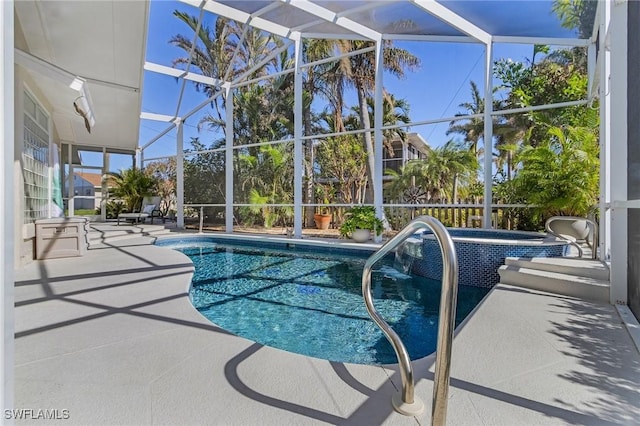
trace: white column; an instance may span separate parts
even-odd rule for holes
[[[3,166],[0,175],[0,208],[2,212],[0,216],[0,265],[1,287],[0,292],[2,311],[2,329],[3,335],[1,352],[2,362],[0,373],[1,386],[0,400],[2,413],[7,409],[13,409],[14,361],[14,243],[14,203],[20,202],[15,197],[13,174],[14,170],[14,146],[15,140],[14,123],[14,23],[13,0],[0,2],[0,21],[2,25],[0,65],[1,99],[0,130],[2,134],[3,142],[0,149],[0,162]]]
[[[609,91],[610,61],[610,51],[605,47],[606,41],[606,34],[609,23],[610,11],[605,2],[597,4],[600,9],[599,18],[599,32],[598,36],[599,52],[592,53],[595,62],[596,53],[600,57],[597,63],[599,74],[599,81],[592,84],[598,84],[600,121],[599,137],[600,167],[600,188],[599,211],[600,215],[599,232],[599,258],[606,261],[610,259],[611,235],[611,211],[607,206],[611,206],[610,179],[610,100]]]
[[[107,204],[109,195],[108,184],[109,180],[108,175],[110,168],[110,155],[103,146],[103,163],[101,185],[101,198],[100,202],[101,214],[100,222],[106,222],[107,218]]]
[[[73,145],[70,143],[68,143],[68,160],[69,164],[68,171],[68,204],[67,202],[68,211],[67,216],[70,217],[74,216],[75,212],[75,206],[74,208],[75,198],[75,181],[74,176],[73,153]]]
[[[607,92],[602,92],[604,103],[604,115],[600,118],[605,124],[605,159],[605,177],[608,172],[610,179],[608,187],[612,204],[627,201],[627,82],[627,3],[603,2],[602,6],[606,31],[609,38],[609,43],[600,45],[605,55],[603,59],[608,63],[604,69],[607,73],[603,77],[608,82]],[[611,207],[611,233],[610,240],[611,266],[610,270],[611,290],[610,303],[627,303],[627,273],[628,263],[627,240],[627,207]],[[611,53],[606,53],[607,47]]]
[[[382,132],[383,120],[383,72],[384,68],[383,59],[383,40],[380,38],[376,40],[375,61],[375,65],[376,69],[375,74],[374,99],[374,151],[375,155],[374,162],[374,180],[373,184],[374,196],[374,206],[376,210],[376,216],[381,219],[384,219],[383,200],[383,136]],[[374,242],[382,242],[382,237],[374,234]]]
[[[303,100],[302,69],[300,68],[303,59],[302,50],[302,39],[299,35],[295,40],[295,63],[294,86],[294,238],[302,238],[302,231],[303,211],[302,207],[303,183],[303,161],[302,136],[304,131],[303,126]]]
[[[234,104],[233,99],[233,90],[229,85],[226,89],[225,111],[226,113],[226,125],[225,130],[226,134],[225,157],[225,230],[228,234],[233,232],[233,211],[234,197],[233,184],[234,186],[233,177],[234,164],[233,161],[233,143],[234,139],[233,126],[233,122],[234,118],[233,111]]]
[[[487,229],[492,229],[492,223],[491,218],[492,214],[492,169],[493,165],[492,160],[492,149],[493,127],[492,120],[493,80],[492,70],[493,60],[493,43],[491,42],[485,46],[485,85],[484,108],[484,133],[483,137],[484,145],[484,190],[483,227]]]
[[[184,228],[184,163],[183,140],[183,124],[180,120],[176,125],[177,132],[176,141],[176,185],[177,211],[177,228]]]
[[[49,149],[48,168],[48,175],[47,196],[48,200],[47,207],[47,218],[51,218],[53,209],[53,189],[54,167],[54,156],[53,149],[57,149],[57,148],[53,141],[53,119],[49,116],[47,127],[49,130],[48,151]]]

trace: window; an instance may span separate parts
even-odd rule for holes
[[[48,124],[49,116],[35,101],[29,93],[24,91],[24,135],[22,156],[24,183],[24,224],[31,223],[38,219],[48,217],[49,193],[49,179],[48,175],[49,161],[49,131]]]

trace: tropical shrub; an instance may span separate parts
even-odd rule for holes
[[[247,211],[251,214],[242,218],[243,222],[248,220],[258,222],[262,221],[263,225],[268,228],[275,226],[289,226],[292,222],[294,208],[286,206],[271,206],[271,204],[292,204],[293,184],[291,177],[293,173],[292,145],[287,143],[282,144],[261,146],[249,152],[238,155],[237,169],[238,173],[238,180],[241,185],[239,195],[255,206],[250,206]]]
[[[106,219],[113,219],[117,218],[120,213],[125,212],[126,208],[124,202],[117,200],[109,200],[106,204]],[[101,212],[101,208],[98,206],[95,210],[95,214],[100,216]]]
[[[160,205],[157,207],[163,216],[167,215],[171,207],[175,207],[176,199],[176,162],[175,158],[168,158],[170,159],[156,161],[149,163],[145,166],[145,173],[155,178],[157,183],[157,191],[155,195],[161,197]]]
[[[521,167],[514,179],[504,184],[512,186],[507,191],[513,191],[513,195],[529,204],[537,205],[533,212],[538,220],[543,221],[548,217],[556,215],[586,216],[592,212],[598,200],[599,192],[599,162],[597,137],[591,129],[570,127],[564,128],[552,127],[548,130],[547,138],[535,147],[526,147],[516,156]]]
[[[336,181],[335,190],[336,195],[340,202],[347,204],[356,203],[363,200],[366,183],[366,153],[360,140],[354,135],[343,135],[328,138],[320,143],[317,147],[316,158],[319,173],[318,177],[323,179]],[[324,193],[323,200],[329,201],[328,193]]]
[[[157,181],[155,177],[151,176],[141,169],[135,168],[122,170],[118,173],[113,172],[109,173],[113,178],[114,187],[110,190],[110,198],[120,200],[125,204],[126,211],[131,212],[139,211],[141,209],[144,197],[153,196],[157,186]]]

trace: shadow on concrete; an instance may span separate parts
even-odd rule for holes
[[[122,314],[176,324],[226,334],[231,334],[212,323],[190,321],[168,316],[136,311],[138,309],[163,303],[171,300],[184,299],[184,304],[190,304],[188,291],[184,291],[154,299],[121,307],[91,301],[74,299],[74,296],[85,295],[111,289],[126,288],[147,282],[154,279],[184,276],[185,288],[193,271],[193,264],[189,262],[160,265],[153,264],[152,266],[101,272],[51,276],[44,261],[40,261],[37,266],[40,278],[36,279],[17,281],[14,286],[19,287],[41,285],[45,296],[18,301],[14,304],[16,308],[48,302],[52,300],[99,309],[103,312],[100,312],[21,331],[15,333],[16,339],[52,330],[118,314]],[[105,285],[92,286],[91,280],[106,277],[122,278],[136,274],[136,278]],[[69,283],[75,281],[88,286],[61,293],[55,293],[55,284]],[[134,255],[117,247],[113,248],[127,255],[148,263],[141,255]]]
[[[612,306],[570,299],[563,299],[556,306],[563,311],[570,311],[573,315],[564,322],[551,322],[552,328],[549,332],[568,345],[569,349],[562,352],[565,356],[575,358],[582,368],[559,375],[563,380],[593,389],[595,393],[602,395],[592,401],[586,411],[619,424],[632,424],[640,421],[640,362],[637,349],[632,343],[628,343],[627,333],[616,310]],[[568,406],[572,406],[558,397],[557,403]],[[638,414],[634,419],[627,415],[633,410]]]
[[[224,367],[225,376],[229,384],[238,392],[244,396],[258,402],[312,419],[336,425],[372,425],[381,424],[394,412],[390,402],[390,390],[394,389],[388,381],[379,390],[370,389],[353,377],[342,363],[331,363],[336,374],[348,385],[369,397],[365,403],[346,418],[292,402],[276,398],[254,390],[241,379],[237,369],[242,363],[261,349],[262,345],[255,343],[231,359]]]

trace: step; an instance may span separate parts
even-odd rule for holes
[[[505,264],[509,266],[553,272],[592,278],[597,280],[608,281],[610,277],[609,267],[597,260],[561,257],[537,257],[533,258],[521,257],[506,257]]]
[[[89,232],[89,244],[93,245],[126,239],[142,237],[159,236],[169,234],[172,230],[161,227],[156,227],[150,228],[148,227],[144,229],[136,228],[131,228],[127,230],[117,230],[105,232]]]
[[[500,266],[498,271],[500,276],[500,283],[538,290],[542,291],[574,297],[605,302],[609,301],[609,296],[610,286],[608,281],[591,278],[534,269],[524,268],[511,265]]]

